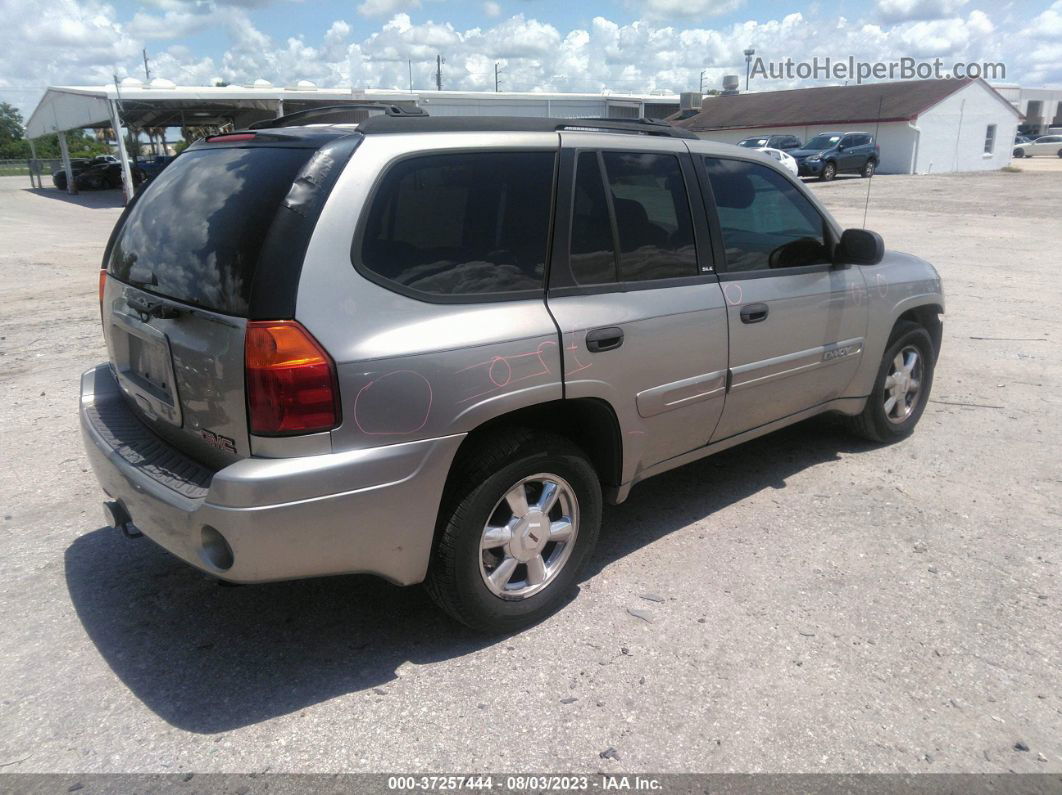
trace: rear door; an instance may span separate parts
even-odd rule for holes
[[[839,150],[837,157],[838,170],[846,171],[858,169],[861,165],[861,156],[857,144],[857,136],[849,135],[844,135],[840,141]]]
[[[296,177],[314,155],[315,147],[208,146],[183,153],[138,197],[116,229],[107,258],[108,277],[102,305],[104,330],[114,373],[132,408],[159,434],[200,461],[219,466],[251,453],[244,393],[244,335],[262,246]]]
[[[704,175],[706,199],[709,203],[713,237],[722,241],[725,250],[719,276],[727,306],[730,346],[730,388],[722,418],[712,439],[723,439],[837,398],[855,374],[862,352],[867,319],[864,280],[859,267],[830,264],[831,231],[825,219],[789,178],[768,166],[738,159],[701,156],[698,165]]]
[[[547,303],[561,333],[566,398],[601,398],[613,405],[624,431],[624,457],[632,469],[642,468],[706,444],[722,411],[726,370],[726,311],[712,265],[703,207],[688,153],[681,140],[638,138],[636,149],[625,135],[563,133],[557,215]],[[627,481],[635,472],[625,471]]]

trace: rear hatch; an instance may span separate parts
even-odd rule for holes
[[[102,319],[113,371],[132,409],[157,433],[190,456],[215,468],[251,454],[244,372],[244,337],[249,320],[292,318],[301,260],[323,201],[357,142],[350,134],[286,130],[282,132],[219,136],[190,148],[165,169],[131,204],[113,233],[104,262],[107,272],[102,304]]]

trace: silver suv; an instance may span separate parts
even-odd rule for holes
[[[564,600],[597,539],[604,501],[623,502],[634,483],[814,415],[839,411],[862,436],[886,443],[911,433],[926,405],[941,339],[942,288],[934,268],[914,256],[884,251],[880,236],[860,229],[842,230],[802,184],[760,152],[700,140],[667,125],[634,121],[417,117],[395,110],[355,123],[312,124],[313,115],[203,140],[179,156],[127,209],[111,235],[100,276],[100,303],[110,360],[82,376],[80,413],[85,445],[104,492],[109,523],[131,536],[146,535],[181,559],[222,580],[245,583],[366,571],[401,585],[423,582],[439,605],[460,622],[491,631],[510,631],[543,618]]]

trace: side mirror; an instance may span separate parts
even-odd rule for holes
[[[839,243],[835,250],[834,260],[838,263],[851,263],[863,265],[871,265],[878,264],[883,258],[885,249],[883,239],[879,234],[865,229],[851,228],[843,232]]]
[[[846,147],[843,143],[839,143],[836,148],[838,152],[842,152],[844,151]]]

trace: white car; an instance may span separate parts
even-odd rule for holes
[[[1056,134],[1042,136],[1031,141],[1014,145],[1014,157],[1030,157],[1036,155],[1045,155],[1062,157],[1062,135]]]
[[[798,176],[798,166],[796,160],[786,152],[778,149],[767,147],[761,147],[756,150],[763,152],[775,160],[779,162],[791,173],[795,176]]]

